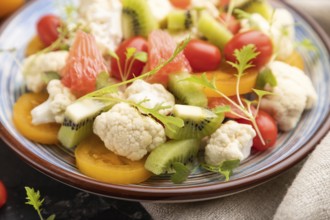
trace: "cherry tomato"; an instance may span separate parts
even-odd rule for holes
[[[2,181],[0,181],[0,208],[6,203],[7,199],[7,192],[5,187]]]
[[[59,28],[61,24],[61,20],[58,16],[50,14],[47,14],[40,18],[37,23],[37,31],[38,35],[43,43],[47,46],[49,46],[54,42],[56,41],[59,36],[59,33],[58,28]]]
[[[192,39],[187,45],[185,49],[184,50],[184,54],[188,60],[194,72],[212,71],[217,69],[221,61],[221,54],[219,48],[205,41],[196,39]]]
[[[132,57],[130,60],[126,61],[126,52],[127,48],[136,48],[136,52],[147,52],[148,50],[148,45],[147,40],[142,37],[138,36],[128,39],[121,43],[115,52],[119,58],[120,63],[120,67],[124,75],[125,75],[128,70],[127,69],[125,70],[125,63],[130,64]],[[145,63],[138,60],[135,60],[132,65],[130,73],[127,73],[127,79],[131,79],[135,76],[139,76],[141,73],[145,65]],[[115,58],[111,58],[111,68],[112,76],[120,80],[123,80],[121,76],[119,67],[116,59]]]
[[[265,34],[260,31],[256,30],[249,30],[251,31],[244,32],[234,35],[234,37],[226,44],[224,49],[224,53],[226,60],[233,62],[237,61],[235,55],[234,57],[234,52],[236,49],[240,49],[244,46],[250,44],[251,44],[255,45],[257,53],[258,52],[259,52],[258,56],[254,59],[252,60],[252,64],[256,66],[255,67],[259,69],[269,62],[273,52],[273,47],[271,39]]]
[[[274,146],[275,143],[278,135],[278,131],[276,123],[274,119],[267,113],[261,110],[259,110],[256,119],[256,123],[263,138],[265,142],[265,145],[263,145],[259,136],[257,135],[253,140],[253,147],[257,150],[262,151],[267,149],[270,147]],[[238,119],[236,120],[240,123],[248,124],[252,125],[253,124],[249,121],[242,119]]]
[[[171,4],[175,7],[183,9],[185,9],[189,7],[191,3],[191,0],[170,0]]]
[[[220,22],[222,23],[234,34],[238,33],[238,32],[240,29],[241,28],[240,23],[235,17],[224,12],[223,14],[222,12],[219,18]]]
[[[237,106],[230,102],[226,99],[222,97],[211,97],[209,98],[208,99],[208,107],[210,108],[214,108],[218,106],[230,106],[231,110],[230,112],[226,112],[225,115],[226,118],[237,119],[242,118],[237,115],[245,116],[244,114]],[[237,97],[235,96],[231,96],[230,99],[239,105],[238,102]],[[255,109],[252,105],[251,107],[251,111],[255,113]],[[235,114],[231,113],[233,112],[237,114]]]

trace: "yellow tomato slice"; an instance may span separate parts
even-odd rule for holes
[[[227,96],[231,96],[236,95],[236,90],[237,78],[235,74],[237,74],[237,70],[225,63],[222,63],[220,69],[216,71],[208,72],[206,72],[207,77],[211,80],[215,78],[216,85],[219,90]],[[239,92],[241,94],[245,94],[251,92],[255,85],[258,74],[258,71],[254,69],[250,69],[246,71],[246,73],[241,77],[240,81]],[[220,95],[212,90],[205,87],[204,91],[207,97],[220,97]]]
[[[17,9],[22,5],[24,4],[24,0],[0,0],[0,18],[7,16],[11,13],[15,11]]]
[[[33,37],[28,44],[25,51],[25,55],[28,56],[29,56],[36,53],[40,51],[46,47],[39,37],[37,35]]]
[[[21,96],[14,105],[13,110],[13,122],[19,132],[29,140],[44,144],[54,144],[58,143],[57,134],[61,125],[55,123],[51,123],[36,125],[32,124],[32,117],[30,112],[33,108],[42,103],[48,98],[48,94],[44,93],[26,93]]]
[[[282,60],[282,61],[287,63],[288,64],[292,66],[294,66],[298,68],[303,70],[304,68],[304,62],[303,58],[299,52],[297,51],[293,51],[293,52],[286,60]]]
[[[144,181],[148,179],[152,174],[144,168],[145,159],[138,161],[132,161],[126,158],[117,155],[112,152],[105,147],[103,142],[95,135],[93,135],[86,139],[78,145],[75,151],[76,163],[79,170],[84,174],[97,180],[108,183],[119,184],[128,184],[139,183]]]

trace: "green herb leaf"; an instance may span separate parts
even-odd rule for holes
[[[134,59],[138,60],[142,62],[146,63],[148,59],[148,54],[145,52],[139,51],[140,52],[136,52],[134,55]]]
[[[179,162],[174,162],[173,164],[173,168],[175,171],[175,173],[171,175],[171,179],[173,183],[178,184],[180,184],[187,180],[187,179],[191,172],[189,168],[186,167],[183,163]]]
[[[257,57],[260,53],[261,52],[256,51],[256,46],[252,44],[248,44],[240,49],[241,50],[236,49],[234,52],[234,56],[236,57],[236,63],[228,61],[226,62],[230,64],[230,65],[237,69],[238,73],[238,77],[239,76],[243,75],[246,70],[254,66],[251,62],[253,59]]]
[[[237,18],[241,20],[242,19],[250,19],[251,15],[252,14],[248,13],[247,12],[237,8],[235,9],[234,10],[234,14],[235,14]]]
[[[200,76],[202,77],[196,76],[191,76],[184,79],[183,80],[199,84],[205,87],[216,90],[215,81],[215,80],[213,77],[214,81],[210,81],[207,77],[206,73],[204,73]]]
[[[306,38],[305,37],[302,41],[298,42],[297,42],[295,46],[297,47],[301,47],[309,51],[313,51],[314,52],[318,50],[316,46],[312,43],[312,41]]]
[[[229,180],[231,175],[232,175],[233,170],[239,166],[240,162],[240,160],[236,159],[238,160],[229,160],[225,161],[219,166],[215,166],[206,164],[202,164],[202,167],[207,170],[218,173],[224,176],[226,181],[228,181]]]
[[[110,84],[109,82],[109,78],[110,78],[108,73],[104,71],[103,71],[97,75],[96,80],[96,89],[100,89],[105,87],[109,85]]]
[[[35,191],[34,189],[29,187],[25,187],[26,192],[27,196],[26,199],[29,200],[25,203],[33,206],[36,211],[41,211],[41,207],[44,200],[40,200],[40,193],[39,191]]]
[[[110,56],[118,61],[119,61],[119,58],[117,54],[113,51],[109,50],[108,52]]]
[[[272,71],[268,68],[265,69],[259,73],[259,74],[256,81],[256,88],[258,89],[262,89],[268,84],[273,87],[277,86],[277,80]]]
[[[60,76],[58,72],[52,71],[47,71],[43,73],[42,78],[45,83],[48,84],[51,80],[56,79],[60,79]]]
[[[134,53],[135,55],[136,49],[137,48],[131,47],[130,47],[126,49],[126,54],[125,52],[126,57],[126,61],[133,57]]]
[[[260,100],[263,96],[268,95],[273,95],[273,93],[268,91],[261,90],[255,89],[252,90],[257,94],[257,95],[259,98]]]
[[[54,214],[53,214],[46,219],[47,220],[55,220],[56,215]]]
[[[218,106],[212,109],[212,111],[216,114],[220,114],[224,113],[229,112],[231,111],[231,107],[228,105],[224,105],[226,106]]]

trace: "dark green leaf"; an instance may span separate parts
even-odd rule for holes
[[[174,172],[176,173],[172,174],[171,179],[173,183],[178,184],[182,183],[187,180],[187,179],[191,172],[185,165],[180,162],[174,162],[173,165],[173,169],[176,171]]]

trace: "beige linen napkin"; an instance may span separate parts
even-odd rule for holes
[[[262,185],[250,190],[231,196],[209,201],[179,204],[165,204],[141,203],[155,220],[162,219],[185,220],[220,219],[245,219],[262,220],[269,219],[280,220],[284,219],[288,220],[301,219],[330,219],[330,132],[320,143],[306,162],[302,162],[280,176]],[[330,36],[330,18],[328,14],[330,10],[330,0],[287,0],[292,4],[306,12],[317,20]]]

